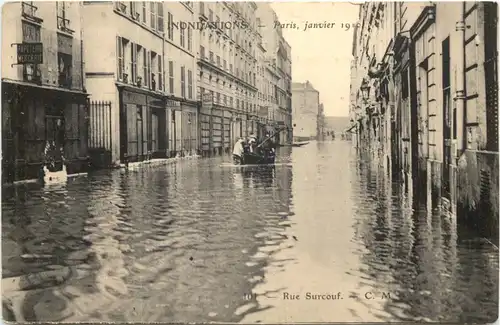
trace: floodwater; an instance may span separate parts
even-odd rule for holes
[[[24,185],[4,189],[2,201],[2,267],[3,314],[5,320],[32,321],[190,322],[377,322],[396,321],[493,322],[498,316],[498,250],[486,240],[476,239],[458,230],[455,218],[426,212],[403,193],[400,184],[393,183],[383,168],[359,159],[348,141],[312,143],[300,148],[282,148],[279,153],[280,163],[275,168],[231,167],[230,157],[181,161],[173,165],[140,168],[129,171],[108,171],[72,180],[65,186]]]

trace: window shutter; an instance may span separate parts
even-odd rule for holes
[[[121,38],[122,37],[118,36],[116,38],[116,52],[117,70],[117,79],[120,80],[122,79],[122,71],[121,67],[122,63],[121,44]]]
[[[151,76],[151,52],[149,51],[147,51],[147,73],[148,85],[150,86],[152,85]]]

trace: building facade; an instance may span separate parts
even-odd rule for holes
[[[91,95],[91,127],[100,130],[92,133],[95,137],[108,137],[111,141],[102,141],[104,148],[96,147],[90,150],[104,150],[111,152],[111,161],[115,164],[142,161],[154,158],[163,158],[196,154],[198,150],[198,105],[196,99],[196,60],[194,30],[189,26],[181,26],[178,22],[195,21],[194,7],[193,3],[167,2],[84,2],[84,27],[87,43],[84,53],[86,65],[86,79],[88,91]],[[92,109],[97,102],[108,104],[109,109],[103,112]],[[99,127],[103,123],[109,127]]]
[[[464,215],[479,214],[491,216],[478,223],[496,222],[496,226],[483,228],[498,229],[498,144],[497,17],[497,4],[484,2],[444,3],[388,3],[374,2],[361,5],[358,26],[354,35],[351,89],[351,119],[356,125],[358,147],[368,149],[386,163],[394,173],[401,176],[408,190],[412,190],[412,184],[425,191],[429,208],[441,203],[456,213],[457,207]]]
[[[293,138],[297,141],[317,139],[318,131],[318,117],[320,113],[320,104],[319,93],[308,80],[304,83],[292,83],[292,95],[293,99],[292,104],[293,110],[292,115],[294,128],[293,129]]]
[[[288,131],[279,132],[277,141],[282,144],[291,143],[293,130],[292,121],[292,108],[291,75],[292,71],[291,52],[291,48],[285,38],[284,38],[279,18],[269,3],[263,2],[258,2],[257,5],[258,24],[260,27],[262,38],[262,46],[266,49],[265,62],[265,68],[263,72],[267,91],[264,95],[267,101],[269,126],[274,132],[284,128]]]
[[[2,15],[3,30],[2,36],[2,119],[3,163],[2,167],[3,183],[38,178],[45,166],[51,171],[59,171],[65,166],[68,174],[86,172],[88,164],[87,134],[87,94],[85,90],[84,69],[82,54],[84,36],[81,23],[82,19],[82,4],[77,2],[22,2],[4,4]]]
[[[257,31],[255,10],[257,6],[252,2],[239,3],[219,2],[197,2],[199,19],[208,23],[217,23],[217,27],[199,31],[198,66],[198,100],[202,101],[200,114],[202,149],[205,154],[218,154],[229,151],[237,137],[246,136],[255,131],[255,124],[257,113],[257,46],[260,36]]]

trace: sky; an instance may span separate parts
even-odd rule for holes
[[[277,14],[282,25],[295,23],[296,28],[283,28],[283,35],[291,47],[292,55],[292,82],[304,82],[309,80],[320,94],[320,100],[324,105],[325,116],[348,116],[349,112],[350,68],[352,56],[352,48],[353,26],[347,30],[345,24],[353,25],[357,22],[359,6],[350,3],[318,2],[275,2],[271,4]],[[327,22],[331,24],[331,28],[309,28],[304,30],[305,23],[323,23]]]

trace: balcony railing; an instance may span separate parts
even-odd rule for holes
[[[63,17],[59,17],[58,15],[57,19],[57,23],[58,29],[64,32],[72,34],[73,32],[74,34],[74,30],[70,29],[70,20]]]
[[[22,15],[23,17],[34,21],[38,23],[42,22],[44,20],[39,17],[38,18],[37,13],[38,7],[32,4],[32,2],[22,2]]]

